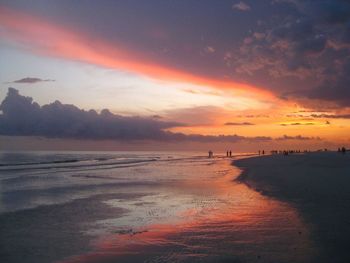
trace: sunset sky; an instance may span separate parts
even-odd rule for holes
[[[179,142],[186,144],[222,144],[232,143],[241,151],[257,150],[261,148],[306,147],[314,149],[325,147],[336,147],[350,144],[350,2],[342,0],[259,0],[231,1],[197,0],[102,1],[0,0],[0,101],[9,98],[1,107],[0,126],[1,142],[8,148],[29,148],[44,138],[55,146],[63,141],[88,140],[92,148],[104,149],[108,141],[128,143],[139,141],[168,144]],[[30,97],[39,105],[29,102],[23,96]],[[64,118],[75,114],[70,123]],[[28,128],[41,122],[37,129]],[[75,105],[74,110],[62,104]],[[48,125],[53,119],[57,126]],[[87,126],[95,131],[85,132]],[[97,113],[87,112],[93,108]]]

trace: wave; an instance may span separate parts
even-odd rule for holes
[[[133,165],[143,163],[153,162],[159,160],[156,158],[150,158],[146,159],[123,159],[118,161],[110,162],[92,162],[88,160],[74,160],[55,161],[49,162],[27,163],[19,164],[15,165],[13,164],[1,167],[0,166],[0,171],[13,171],[34,170],[38,170],[61,169],[69,169],[92,168],[100,168],[98,169],[110,168],[125,167],[125,165]],[[63,165],[68,163],[76,163],[73,165]]]
[[[80,159],[72,158],[60,160],[41,161],[33,162],[29,162],[9,163],[0,163],[0,167],[13,166],[35,165],[57,164],[84,162],[89,161],[100,161],[98,162],[106,161],[114,159],[118,159],[115,157],[98,157],[94,158],[86,158]]]
[[[73,163],[78,162],[83,160],[73,159],[68,159],[66,160],[57,160],[42,162],[33,162],[15,163],[0,163],[0,167],[13,166],[33,165],[37,165],[52,164],[69,163]]]

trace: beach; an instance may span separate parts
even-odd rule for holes
[[[308,225],[311,232],[312,239],[319,248],[321,253],[317,262],[350,262],[350,253],[348,249],[350,237],[350,155],[333,152],[317,152],[313,153],[284,155],[273,155],[248,158],[234,161],[234,165],[239,167],[244,170],[237,180],[247,185],[251,188],[266,196],[289,203],[296,208],[304,222]]]
[[[350,263],[350,0],[215,0],[90,1],[0,0],[0,263],[312,263]]]

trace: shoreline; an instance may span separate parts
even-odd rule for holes
[[[317,152],[315,153],[285,155],[270,155],[246,158],[234,161],[232,164],[243,170],[242,173],[236,180],[247,185],[247,186],[264,195],[293,205],[299,212],[304,221],[310,226],[315,243],[320,246],[321,258],[316,262],[350,262],[350,254],[348,250],[348,245],[350,238],[350,154],[343,155],[336,152]]]

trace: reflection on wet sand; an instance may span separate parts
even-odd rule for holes
[[[266,197],[233,180],[238,176],[240,171],[231,165],[229,160],[221,159],[214,160],[203,160],[196,162],[184,162],[181,167],[176,168],[177,163],[168,164],[157,172],[177,169],[176,173],[181,180],[169,180],[160,187],[152,190],[152,195],[143,196],[136,200],[120,200],[116,199],[107,201],[109,205],[128,209],[129,213],[121,218],[99,221],[92,227],[91,234],[95,231],[103,233],[94,240],[92,252],[82,255],[69,258],[63,262],[70,263],[85,262],[89,263],[100,262],[312,262],[317,252],[312,243],[308,230],[299,217],[295,209],[284,203]]]

